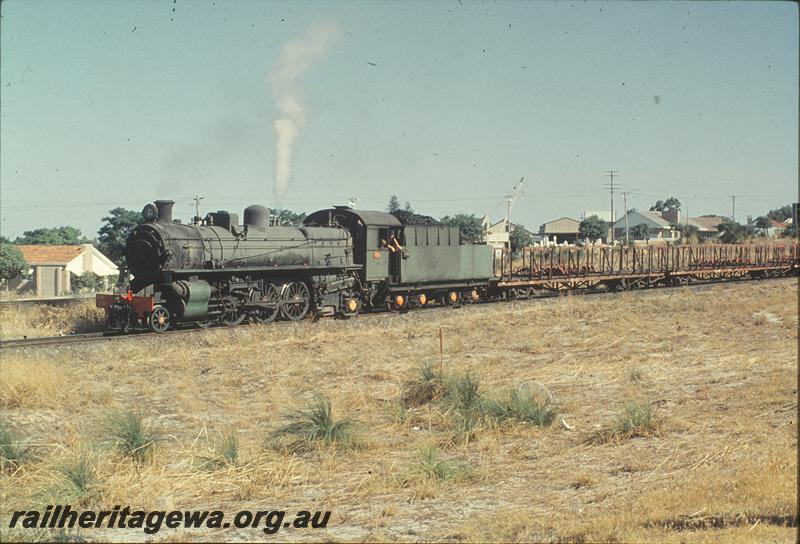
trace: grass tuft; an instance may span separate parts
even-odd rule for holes
[[[102,423],[103,430],[107,437],[118,451],[138,462],[142,462],[154,451],[156,444],[164,438],[162,434],[144,421],[143,417],[140,413],[131,411],[111,411],[106,414]]]
[[[31,451],[29,447],[22,445],[13,432],[4,424],[0,422],[0,468],[4,471],[9,470],[14,471],[31,458]]]
[[[637,437],[649,437],[657,434],[661,423],[654,410],[648,402],[642,401],[630,401],[625,404],[613,424],[609,427],[599,430],[588,437],[588,442],[600,443],[617,442]]]
[[[622,413],[618,418],[614,429],[617,433],[626,437],[647,436],[653,435],[657,428],[657,421],[654,411],[649,403],[645,402],[627,402],[624,407]]]
[[[485,410],[488,416],[499,422],[514,420],[540,426],[550,425],[555,419],[558,413],[548,398],[542,398],[524,387],[512,389],[506,398],[498,400],[493,399],[487,400],[484,404]]]
[[[70,496],[79,499],[85,499],[93,495],[98,480],[95,467],[94,460],[89,452],[82,451],[79,456],[59,467],[59,472],[65,477],[66,489]]]
[[[228,467],[234,466],[238,463],[239,451],[239,442],[237,430],[231,430],[223,434],[221,434],[211,443],[211,453],[205,459],[201,466],[206,469],[211,470],[216,470]]]
[[[442,397],[445,391],[443,376],[438,372],[434,368],[430,362],[426,362],[419,370],[419,377],[409,380],[404,384],[401,399],[405,406],[420,406],[424,404],[438,400]]]
[[[401,485],[407,486],[415,482],[426,481],[433,481],[438,482],[451,481],[463,478],[467,475],[467,469],[466,465],[459,464],[449,460],[443,459],[437,447],[431,446],[419,451],[414,461],[403,476],[399,480]]]
[[[635,383],[640,382],[643,377],[643,371],[639,368],[632,368],[628,370],[628,377],[630,382]]]
[[[480,410],[481,397],[479,380],[471,375],[467,374],[465,375],[456,377],[446,381],[447,389],[446,387],[445,401],[453,408],[460,411],[467,411]]]
[[[320,395],[315,395],[313,400],[304,408],[288,415],[289,423],[278,430],[278,435],[292,438],[287,448],[293,451],[302,451],[313,449],[314,445],[321,444],[333,445],[345,448],[355,446],[356,442],[354,434],[355,420],[348,418],[336,419],[333,412],[330,399]]]

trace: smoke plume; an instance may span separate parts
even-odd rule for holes
[[[324,57],[340,33],[338,25],[332,22],[312,24],[301,38],[288,41],[283,47],[267,78],[270,90],[274,98],[276,109],[276,118],[273,126],[276,138],[275,159],[275,199],[280,199],[285,192],[290,178],[292,157],[295,141],[303,132],[305,125],[305,107],[302,103],[298,91],[297,84],[299,79]]]

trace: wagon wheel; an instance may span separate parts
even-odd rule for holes
[[[166,307],[160,305],[156,305],[150,314],[149,319],[149,325],[152,331],[159,333],[166,332],[170,325],[170,313]]]
[[[260,298],[259,302],[264,302],[276,305],[271,309],[261,308],[254,310],[250,313],[250,317],[254,322],[264,324],[274,321],[280,310],[280,297],[277,289],[274,284],[269,284],[264,295]]]
[[[210,327],[212,323],[211,320],[202,320],[204,321],[199,321],[197,322],[197,326],[202,329],[206,329]]]
[[[305,317],[310,307],[310,295],[309,290],[306,284],[302,282],[290,282],[285,291],[283,303],[281,307],[281,314],[287,319],[293,321],[299,321]]]
[[[228,326],[235,326],[241,324],[247,316],[247,314],[239,309],[239,305],[238,300],[234,297],[228,297],[222,301],[224,309],[220,317],[222,323]]]

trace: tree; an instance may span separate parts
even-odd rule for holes
[[[308,214],[304,212],[297,213],[286,209],[274,209],[272,212],[276,218],[279,225],[298,226],[302,224]]]
[[[421,214],[417,214],[412,211],[402,210],[398,210],[390,214],[396,218],[404,225],[436,225],[441,224],[435,218]]]
[[[69,226],[64,226],[55,228],[42,228],[24,232],[22,236],[17,238],[14,242],[18,245],[76,245],[84,243],[87,241],[79,229]]]
[[[531,245],[532,241],[532,235],[523,225],[515,224],[510,234],[510,243],[512,252],[516,253],[523,248]]]
[[[0,243],[0,279],[5,281],[14,278],[29,268],[29,266],[20,250],[15,245],[8,243]]]
[[[766,216],[761,216],[755,219],[754,226],[762,230],[762,233],[765,237],[767,234],[767,230],[772,226],[771,219]]]
[[[649,240],[649,228],[647,224],[643,223],[640,223],[629,228],[629,235],[632,239],[637,240]]]
[[[771,210],[767,214],[767,218],[782,222],[791,217],[792,217],[792,205],[787,205],[780,208]]]
[[[681,208],[681,203],[678,199],[674,197],[669,197],[666,201],[658,200],[654,205],[650,207],[650,211],[656,211],[660,212],[667,211],[672,211],[677,210]]]
[[[400,202],[396,195],[392,195],[387,205],[386,209],[388,213],[392,213],[397,211],[401,209]]]
[[[694,225],[686,224],[677,224],[676,229],[681,233],[681,237],[687,242],[693,243],[697,243],[700,238],[700,232],[698,227]]]
[[[455,226],[459,227],[460,239],[461,243],[480,243],[484,241],[484,236],[483,227],[480,219],[473,214],[469,214],[459,213],[452,217],[446,216],[441,219],[441,224],[448,226]]]
[[[414,212],[414,211],[409,201],[406,201],[404,207],[404,211],[409,212],[407,213],[413,214]]]
[[[142,214],[135,211],[118,207],[109,211],[109,215],[102,219],[104,222],[98,232],[98,240],[96,244],[97,249],[118,265],[121,267],[125,266],[125,253],[126,243],[128,238],[134,229],[144,221]]]
[[[584,239],[595,240],[599,238],[604,238],[608,236],[608,224],[597,216],[593,215],[586,218],[579,224],[579,236]]]
[[[745,226],[738,223],[728,218],[725,218],[719,227],[721,233],[720,240],[724,243],[738,243],[753,235],[753,231]]]

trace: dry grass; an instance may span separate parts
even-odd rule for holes
[[[0,407],[7,408],[38,408],[57,401],[58,396],[62,393],[65,372],[62,367],[40,360],[22,359],[15,355],[2,354],[0,364]]]
[[[30,305],[21,306],[5,305],[0,306],[0,339],[5,340],[9,339],[42,337],[102,330],[105,326],[105,319],[103,310],[95,307],[94,300],[64,306]]]
[[[281,539],[345,540],[669,541],[795,541],[795,531],[778,526],[787,515],[796,515],[796,403],[797,347],[796,280],[777,281],[602,297],[577,297],[335,321],[254,327],[1,354],[16,378],[0,377],[0,393],[8,428],[36,453],[35,458],[0,474],[0,511],[45,504],[68,492],[88,505],[237,510],[241,508],[330,509],[333,513],[327,529],[317,532],[281,531]],[[316,394],[331,400],[333,420],[357,420],[364,441],[358,449],[323,445],[297,453],[269,447],[291,412]],[[109,410],[124,410],[134,405],[164,436],[145,461],[136,462],[110,446],[96,425]],[[514,391],[547,391],[558,411],[551,424],[537,425],[515,416],[499,420],[485,416],[485,398],[510,402]],[[598,432],[625,425],[626,401],[645,402],[659,425],[615,441],[590,441]],[[261,539],[260,531],[242,532],[159,532],[159,539]],[[458,417],[468,413],[477,392],[480,417],[469,423],[470,440],[453,440]],[[100,539],[140,539],[142,533],[93,530],[81,536]],[[445,334],[443,372],[439,375],[438,328]],[[67,466],[88,485],[68,487]],[[26,378],[25,365],[50,378],[39,381]],[[81,452],[91,452],[84,468],[79,466]],[[455,394],[445,382],[461,379]],[[430,380],[419,369],[427,365]]]

